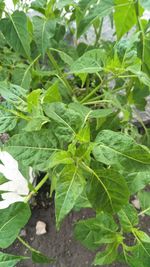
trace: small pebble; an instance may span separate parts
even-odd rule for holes
[[[137,209],[139,210],[141,207],[140,208],[140,203],[138,199],[134,199],[132,202],[133,206]]]
[[[47,233],[46,228],[46,223],[42,221],[38,221],[36,224],[36,235],[42,235],[46,233]]]
[[[20,236],[25,237],[27,234],[25,229],[22,229],[20,233]]]

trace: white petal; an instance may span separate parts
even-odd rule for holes
[[[18,163],[8,152],[4,151],[0,151],[0,159],[5,166],[10,169],[10,168],[13,169],[18,169]]]
[[[1,196],[3,199],[8,201],[9,203],[22,202],[24,201],[24,197],[20,196],[19,195],[15,193],[10,192],[8,193],[3,193]]]
[[[6,192],[16,191],[16,188],[14,188],[15,186],[15,184],[11,181],[4,183],[0,185],[0,191],[8,191]]]
[[[2,184],[0,186],[0,191],[3,191],[17,193],[19,195],[28,195],[29,191],[28,184],[26,180],[25,182],[23,181],[20,182],[20,181],[16,179],[15,183],[14,181],[10,181]]]
[[[31,167],[29,167],[29,177],[30,179],[29,180],[31,184],[33,183],[35,176],[33,170],[33,168]]]
[[[12,193],[5,193],[1,195],[4,200],[0,201],[0,209],[4,209],[7,208],[12,204],[18,202],[23,202],[24,200],[24,198],[20,196],[16,195],[18,194]]]
[[[4,200],[2,201],[0,201],[0,209],[4,209],[9,207],[10,203],[8,201]]]

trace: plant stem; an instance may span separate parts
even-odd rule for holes
[[[37,185],[34,189],[34,190],[31,191],[27,197],[26,197],[24,202],[26,203],[31,199],[33,195],[35,195],[38,191],[44,184],[48,179],[49,178],[49,174],[47,173],[43,178]]]
[[[51,54],[48,50],[47,54],[52,64],[56,70],[57,70],[58,74],[66,87],[68,91],[69,95],[72,95],[72,91],[73,91],[71,86],[70,85],[68,81],[63,74],[60,68],[59,67],[59,66],[53,56],[52,53]]]
[[[83,105],[93,105],[103,103],[112,103],[113,105],[113,101],[109,100],[97,100],[99,101],[94,101],[83,103]]]
[[[27,243],[19,236],[16,238],[26,247],[31,251],[36,251]]]
[[[92,96],[100,89],[101,85],[100,83],[95,89],[94,89],[86,96],[80,101],[81,104],[88,100],[91,96]]]

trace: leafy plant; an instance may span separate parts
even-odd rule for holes
[[[50,181],[51,193],[55,192],[55,206],[56,226],[58,230],[64,218],[73,210],[78,210],[88,207],[95,211],[95,217],[77,222],[76,221],[74,235],[85,247],[94,251],[99,249],[92,264],[99,266],[110,264],[116,261],[125,263],[129,266],[149,267],[150,257],[150,237],[138,227],[142,213],[150,216],[149,193],[145,190],[150,181],[150,163],[149,132],[140,116],[136,114],[136,118],[143,129],[143,134],[139,133],[134,121],[137,108],[144,111],[150,87],[149,61],[150,43],[150,24],[143,16],[145,10],[150,9],[150,2],[142,0],[80,0],[76,1],[70,0],[35,0],[28,4],[21,1],[14,1],[14,11],[8,11],[3,0],[0,3],[0,97],[0,133],[9,133],[9,140],[1,145],[0,160],[0,187],[1,193],[0,210],[0,248],[6,248],[12,244],[17,237],[30,251],[33,262],[42,263],[50,263],[54,261],[28,245],[19,235],[21,228],[25,226],[31,215],[30,208],[30,200],[46,182]],[[25,257],[0,253],[0,266],[14,266],[21,260],[26,260]],[[34,186],[33,180],[30,173],[31,167],[35,174],[45,172],[44,178]],[[104,38],[105,19],[110,20],[112,39]],[[141,210],[139,214],[130,201],[136,195],[141,204]],[[90,30],[94,32],[94,40],[88,44],[87,39]],[[130,233],[132,245],[128,245],[126,238]],[[23,191],[19,191],[21,182]]]

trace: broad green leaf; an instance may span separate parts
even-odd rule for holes
[[[15,85],[19,85],[23,88],[27,90],[29,90],[32,78],[31,75],[29,68],[26,65],[24,68],[18,67],[15,68],[12,74],[12,83],[17,84]]]
[[[147,10],[150,10],[150,0],[140,0],[140,3],[142,6],[143,7]]]
[[[42,92],[42,90],[40,89],[35,89],[37,90],[33,90],[29,95],[28,93],[27,98],[28,110],[31,114],[31,112],[35,112],[37,109],[40,103],[40,96]]]
[[[53,263],[54,261],[55,260],[44,255],[40,252],[35,250],[31,250],[32,254],[32,259],[33,263],[39,263],[44,264]]]
[[[75,1],[73,0],[60,0],[56,3],[56,7],[60,9],[64,8],[65,6],[70,5],[68,6],[75,4]]]
[[[47,89],[42,98],[42,102],[45,103],[61,102],[62,100],[61,96],[59,92],[58,85],[57,81],[56,83],[55,83]]]
[[[129,189],[132,194],[134,194],[145,188],[146,185],[150,184],[150,168],[148,165],[147,167],[143,166],[140,171],[136,170],[138,171],[135,170],[135,172],[125,173],[124,175],[126,178]]]
[[[88,123],[84,126],[86,127],[81,128],[76,137],[80,142],[90,142],[90,125]]]
[[[115,8],[114,18],[116,29],[118,39],[119,39],[126,33],[135,25],[137,21],[136,17],[135,6],[134,0],[115,0],[116,7]]]
[[[138,70],[140,69],[135,66],[137,65],[133,66],[135,65],[131,66],[130,66],[125,70],[132,72],[130,73],[136,74],[134,75],[138,77],[136,78],[138,78],[140,82],[149,87],[150,87],[150,79],[147,74],[140,70]]]
[[[129,193],[127,185],[125,179],[117,172],[110,168],[111,169],[102,169],[98,168],[97,170],[93,171],[93,175],[89,181],[87,189],[87,196],[93,208],[99,211],[103,210],[105,212],[113,213],[121,209],[123,205],[127,204],[128,199],[129,197]]]
[[[150,152],[148,148],[139,144],[137,144],[130,136],[118,132],[114,132],[110,130],[102,130],[97,136],[95,141],[98,145],[94,147],[93,153],[96,160],[105,164],[114,166],[121,170],[123,169],[127,169],[133,172],[134,170],[139,171],[143,168],[144,164],[146,168],[150,163]]]
[[[85,180],[83,176],[82,170],[79,169],[78,166],[73,165],[69,165],[69,166],[64,167],[63,171],[61,172],[57,181],[55,197],[55,206],[56,224],[58,229],[59,227],[61,222],[67,214],[71,211],[75,204],[78,198],[82,192],[84,188],[85,184]]]
[[[31,8],[38,11],[42,13],[45,13],[45,9],[47,4],[47,0],[34,0],[36,1],[32,1],[31,6]]]
[[[75,230],[74,229],[75,238],[81,242],[81,244],[91,250],[95,250],[102,244],[108,244],[113,242],[116,240],[116,236],[118,227],[111,216],[108,215],[103,213],[99,213],[95,218],[91,218],[86,220],[80,220],[80,221],[76,223]]]
[[[149,62],[150,46],[150,34],[146,34],[145,36],[144,34],[142,48],[143,49],[142,54],[142,61],[143,67],[147,74],[149,74],[150,66],[149,67]],[[150,6],[150,2],[149,5]],[[149,8],[150,11],[150,7]]]
[[[0,110],[0,133],[3,133],[8,132],[15,128],[15,127],[17,123],[17,117],[14,115],[10,113],[3,110]]]
[[[46,51],[50,44],[50,40],[54,35],[55,33],[56,21],[52,20],[48,20],[42,17],[34,16],[33,19],[33,32],[35,41],[37,45],[39,52],[42,54],[43,58],[46,52]]]
[[[29,111],[31,114],[28,120],[28,122],[25,128],[23,129],[26,131],[37,131],[41,130],[42,126],[47,123],[49,122],[49,120],[43,113],[42,107],[41,105],[42,99],[41,101],[41,96],[42,90],[40,89],[35,89],[37,90],[33,90],[28,96],[27,94],[28,113]]]
[[[50,157],[54,152],[59,151],[57,144],[57,140],[55,136],[52,132],[53,131],[46,130],[42,130],[38,132],[28,133],[23,133],[15,135],[12,137],[10,139],[5,145],[5,150],[6,150],[12,154],[16,159],[20,161],[25,165],[30,166],[34,166],[40,170],[42,170],[48,167]]]
[[[132,205],[128,204],[129,205],[126,205],[123,209],[118,212],[119,219],[122,227],[125,232],[131,232],[133,230],[134,226],[137,226],[139,221],[137,212],[136,210]]]
[[[0,95],[8,102],[12,104],[19,110],[23,111],[27,111],[27,105],[25,101],[26,95],[26,90],[17,85],[12,84],[5,81],[1,81],[3,82],[0,82]]]
[[[96,5],[95,5],[91,8],[90,8],[88,13],[83,18],[80,22],[78,26],[77,33],[78,39],[94,21],[94,20],[98,18],[102,18],[109,15],[113,10],[114,6],[114,1],[112,0],[102,0]]]
[[[71,103],[67,106],[72,109],[79,113],[84,118],[88,118],[86,119],[90,118],[94,119],[94,118],[98,119],[100,118],[104,118],[112,114],[113,112],[114,114],[114,110],[110,108],[98,109],[94,109],[96,110],[86,107],[79,103]]]
[[[105,251],[97,253],[93,263],[93,265],[98,266],[96,265],[100,266],[103,266],[105,264],[109,264],[113,263],[116,259],[118,254],[117,247],[118,249],[118,244],[114,243],[109,245],[108,245],[105,250]]]
[[[0,19],[2,16],[2,14],[4,10],[5,6],[5,1],[4,0],[0,0]]]
[[[73,209],[76,211],[79,211],[83,208],[92,208],[91,205],[91,204],[88,199],[86,194],[86,190],[83,190],[83,191],[78,198],[75,204]]]
[[[134,232],[138,238],[139,238],[142,243],[150,243],[150,236],[149,236],[144,232],[137,229],[135,229]]]
[[[128,259],[128,264],[131,264],[128,266],[135,267],[149,267],[150,259],[150,244],[146,244],[145,242],[145,244],[139,243],[135,248],[130,256],[128,256],[127,261]]]
[[[28,132],[36,131],[40,131],[42,128],[42,126],[49,122],[49,119],[43,115],[41,114],[42,115],[38,114],[40,115],[33,115],[27,123],[25,127],[22,129]]]
[[[30,210],[28,205],[23,203],[16,203],[18,204],[14,204],[7,208],[8,209],[1,210],[0,215],[0,248],[6,248],[12,244],[14,242],[18,235],[21,229],[25,226],[29,219],[31,214]]]
[[[44,104],[43,106],[45,114],[52,120],[51,126],[55,132],[55,134],[61,143],[66,142],[70,142],[76,134],[76,133],[81,126],[83,122],[83,119],[81,115],[77,112],[71,109],[66,105],[62,103],[54,103],[50,104]]]
[[[104,50],[100,49],[94,49],[86,52],[71,65],[70,72],[73,73],[77,74],[84,73],[93,73],[101,71],[103,68],[104,63],[106,59],[106,54]]]
[[[3,267],[15,267],[17,263],[21,261],[22,260],[24,260],[29,259],[27,257],[19,256],[8,254],[7,254],[0,252],[0,266]]]
[[[61,150],[63,151],[54,152],[51,156],[49,160],[49,168],[52,168],[60,164],[64,164],[66,165],[75,163],[73,162],[75,161],[71,158],[71,154],[67,151],[65,151]]]
[[[74,61],[73,60],[68,54],[63,51],[57,49],[51,48],[52,52],[53,51],[59,52],[58,53],[60,57],[66,64],[71,65],[72,65]]]
[[[138,193],[138,197],[140,201],[140,203],[142,210],[143,213],[150,216],[150,193],[145,191],[142,191]]]
[[[30,56],[30,40],[28,31],[27,26],[27,17],[25,13],[21,11],[16,11],[11,15],[10,13],[9,16],[10,17],[4,18],[0,21],[0,29],[5,37],[8,43],[12,46],[15,51],[24,56],[29,58]]]

